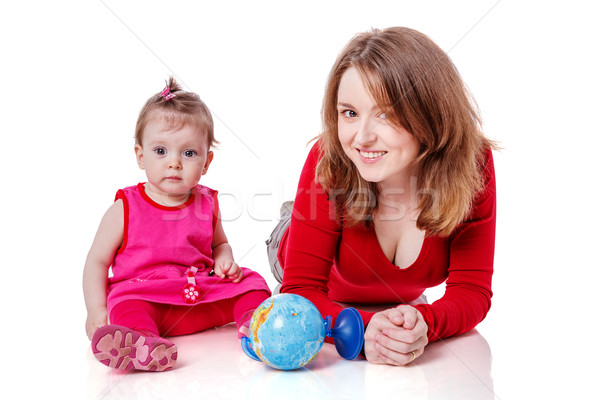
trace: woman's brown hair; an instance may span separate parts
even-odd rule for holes
[[[175,96],[167,99],[161,95],[162,92],[157,93],[150,97],[142,108],[138,117],[135,130],[135,143],[142,146],[143,132],[149,120],[158,117],[163,118],[168,124],[174,128],[179,128],[185,126],[192,126],[205,131],[207,135],[207,139],[209,148],[216,146],[218,143],[214,136],[214,123],[209,109],[196,93],[184,91],[172,76],[166,83],[169,92]]]
[[[365,181],[343,150],[338,137],[337,95],[342,75],[350,68],[357,68],[375,101],[391,122],[406,129],[419,141],[420,149],[415,164],[420,166],[417,185],[419,195],[417,227],[431,235],[448,236],[470,213],[475,196],[483,186],[483,164],[485,160],[485,150],[494,147],[494,143],[483,136],[477,108],[452,61],[433,41],[420,32],[405,27],[395,27],[358,34],[350,41],[339,55],[329,75],[322,110],[323,133],[319,136],[322,156],[317,166],[317,177],[326,190],[335,191],[336,213],[339,219],[349,226],[364,220],[369,224],[378,207],[378,184]]]

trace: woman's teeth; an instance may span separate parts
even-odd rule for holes
[[[386,153],[385,151],[375,152],[373,152],[359,151],[360,155],[365,158],[376,158],[380,157]]]

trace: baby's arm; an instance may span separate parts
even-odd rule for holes
[[[214,271],[216,275],[222,278],[228,277],[230,279],[235,283],[240,282],[243,276],[243,272],[239,266],[235,262],[233,256],[231,247],[228,242],[227,238],[223,229],[219,212],[213,237],[212,246],[214,263]]]
[[[109,208],[102,219],[94,240],[86,259],[83,275],[83,289],[87,312],[86,329],[87,336],[91,339],[96,329],[107,324],[108,316],[106,300],[106,294],[108,274],[108,270],[112,263],[116,252],[123,241],[124,223],[124,213],[122,200],[119,199]]]

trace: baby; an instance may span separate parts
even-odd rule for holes
[[[86,329],[95,358],[111,368],[162,371],[173,368],[177,358],[176,346],[164,337],[189,334],[235,321],[241,336],[245,334],[254,308],[271,295],[268,286],[259,274],[236,264],[220,219],[217,191],[199,184],[200,178],[206,173],[214,155],[211,149],[216,143],[210,111],[197,94],[182,90],[174,79],[170,78],[165,89],[151,97],[142,108],[136,124],[135,150],[138,166],[146,172],[147,182],[118,190],[115,200],[102,219],[85,264],[83,276],[83,287],[87,313]],[[114,275],[108,279],[109,267]]]

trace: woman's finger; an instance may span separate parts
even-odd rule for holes
[[[386,329],[382,331],[382,335],[392,341],[408,345],[408,347],[402,346],[398,347],[398,351],[408,352],[426,346],[428,342],[426,324],[419,322],[414,329]]]
[[[403,326],[408,329],[413,329],[416,324],[418,320],[417,310],[411,306],[401,305],[396,308],[403,316],[404,321]]]
[[[419,344],[411,342],[405,342],[397,339],[398,335],[394,335],[394,338],[382,332],[376,335],[375,342],[382,347],[397,353],[402,353],[406,354],[419,348]]]
[[[388,364],[392,365],[396,365],[400,366],[407,365],[415,360],[419,356],[423,353],[423,349],[419,349],[405,353],[398,352],[376,344],[375,347],[379,353],[379,358]]]
[[[390,322],[394,325],[397,326],[402,326],[405,322],[404,315],[403,311],[396,308],[392,308],[392,309],[387,310],[386,309],[385,314]]]

